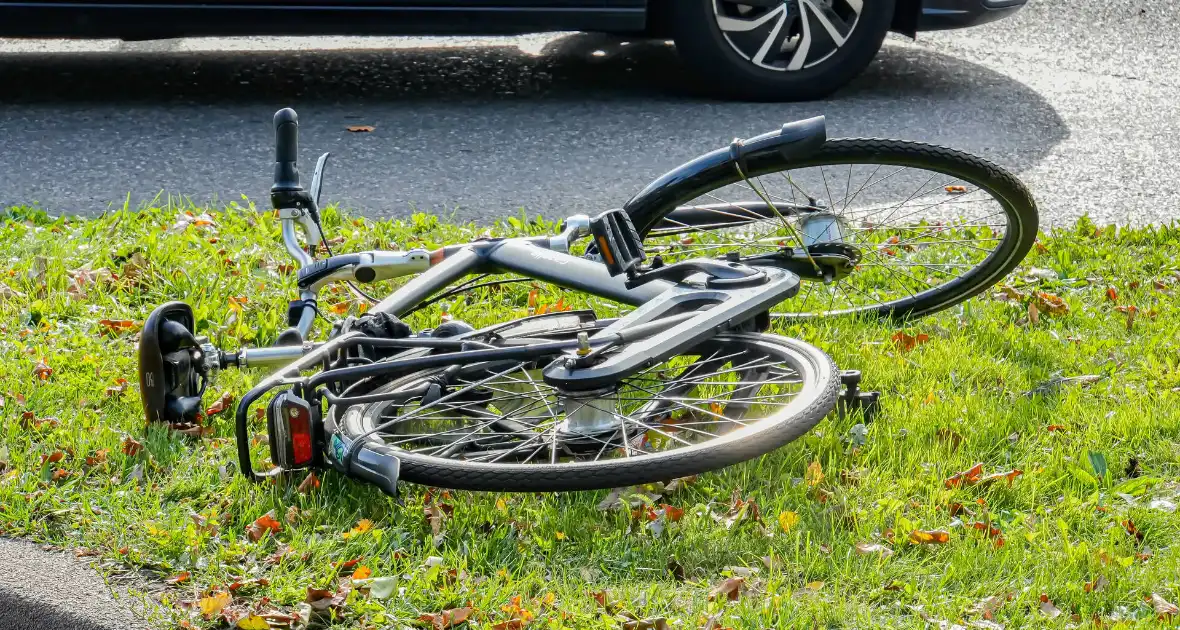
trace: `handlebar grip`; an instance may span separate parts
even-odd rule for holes
[[[297,166],[298,146],[298,116],[292,108],[285,108],[278,111],[274,116],[275,142],[275,157],[274,180],[271,191],[293,191],[302,190]]]

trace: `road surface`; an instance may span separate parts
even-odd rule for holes
[[[1087,212],[1100,221],[1166,221],[1180,203],[1171,175],[1180,157],[1178,138],[1180,57],[1173,54],[1170,38],[1180,24],[1180,4],[1123,0],[1112,2],[1035,2],[1014,18],[971,30],[925,35],[915,44],[895,37],[861,79],[828,101],[801,104],[726,103],[687,95],[680,86],[685,77],[669,45],[576,34],[543,35],[520,38],[278,39],[183,40],[148,43],[0,41],[0,205],[37,202],[50,211],[93,215],[130,197],[133,206],[161,194],[186,195],[195,201],[253,199],[265,203],[270,174],[271,114],[281,106],[294,106],[301,114],[305,165],[325,150],[335,154],[324,196],[370,215],[401,216],[416,209],[485,222],[520,209],[553,217],[617,207],[658,174],[702,152],[776,127],[787,120],[823,113],[834,136],[893,136],[943,143],[979,153],[1019,172],[1031,184],[1048,223],[1061,224]],[[348,133],[348,125],[375,125],[373,133]]]

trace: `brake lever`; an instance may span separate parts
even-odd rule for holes
[[[314,170],[311,184],[309,197],[313,202],[313,217],[318,223],[319,219],[318,212],[318,207],[320,203],[323,178],[327,162],[330,156],[330,152],[326,152],[319,157]]]

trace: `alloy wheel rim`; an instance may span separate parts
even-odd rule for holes
[[[713,0],[715,18],[721,33],[735,52],[762,69],[784,72],[797,71],[813,67],[826,61],[848,42],[858,23],[863,7],[863,0]]]

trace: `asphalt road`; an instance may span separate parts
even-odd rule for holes
[[[697,154],[803,116],[826,114],[831,136],[889,136],[939,142],[982,154],[1022,174],[1040,203],[1045,224],[1063,224],[1086,212],[1098,221],[1169,222],[1180,207],[1174,167],[1180,163],[1180,56],[1173,54],[1173,35],[1180,30],[1180,5],[1169,0],[1037,1],[1013,19],[971,30],[922,36],[916,44],[894,38],[862,78],[830,100],[805,104],[749,104],[712,101],[684,92],[685,75],[669,46],[575,34],[503,39],[268,39],[186,40],[148,43],[0,41],[0,206],[36,202],[54,212],[96,214],[130,196],[133,205],[162,193],[187,195],[195,201],[239,199],[243,194],[262,202],[270,182],[270,116],[279,106],[295,106],[301,114],[305,162],[328,149],[337,155],[324,194],[373,216],[403,215],[417,208],[485,221],[523,208],[555,217],[618,206],[653,177]],[[44,553],[32,545],[0,541],[0,628],[130,628],[125,605],[111,601],[101,580],[68,557]],[[346,125],[375,125],[374,133],[349,134]]]
[[[1011,19],[976,29],[923,36],[917,43],[893,39],[862,78],[828,101],[802,104],[726,103],[695,97],[681,87],[686,77],[670,46],[575,34],[506,39],[278,39],[190,40],[145,43],[0,41],[0,204],[37,202],[53,212],[95,214],[131,195],[133,205],[162,193],[187,195],[196,201],[239,199],[242,194],[264,202],[270,175],[270,116],[280,106],[293,105],[301,114],[305,163],[329,149],[336,155],[324,195],[368,214],[390,216],[419,209],[485,221],[523,208],[555,217],[616,207],[658,174],[702,152],[803,116],[826,114],[832,135],[892,136],[938,142],[980,153],[1020,172],[1032,186],[1048,222],[1063,223],[1087,211],[1100,221],[1167,221],[1178,206],[1172,167],[1179,159],[1177,66],[1170,39],[1180,25],[1180,6],[1167,0],[1070,3],[1042,0]],[[374,133],[347,133],[346,125],[375,125]]]

